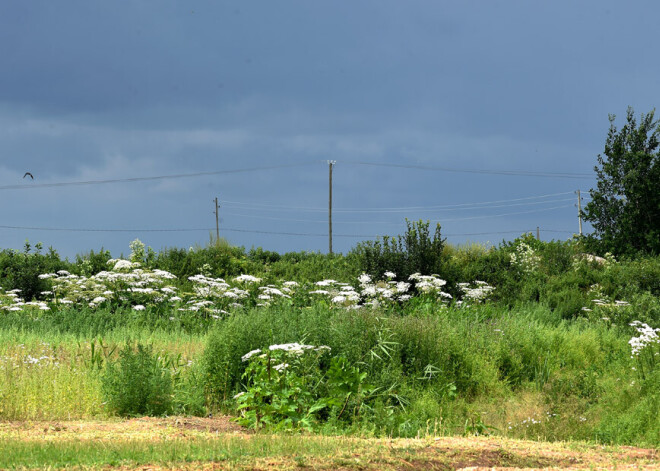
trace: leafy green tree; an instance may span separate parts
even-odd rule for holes
[[[587,242],[602,252],[611,252],[618,255],[631,255],[641,253],[660,254],[660,122],[654,119],[654,110],[646,114],[641,114],[639,122],[635,118],[633,109],[628,107],[626,124],[619,130],[614,124],[615,116],[610,114],[610,127],[603,155],[598,154],[598,164],[595,168],[598,177],[597,188],[590,190],[591,200],[585,207],[583,213],[584,220],[591,222],[595,232],[588,237]]]

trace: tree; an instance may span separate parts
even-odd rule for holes
[[[627,122],[620,130],[614,125],[615,115],[609,115],[610,126],[603,156],[598,154],[598,164],[595,168],[598,178],[597,189],[590,189],[591,201],[585,207],[583,213],[584,220],[591,222],[595,232],[588,237],[587,242],[600,248],[601,252],[610,252],[618,255],[651,254],[660,254],[660,153],[659,149],[660,129],[660,121],[654,121],[654,110],[646,114],[641,114],[639,124],[635,118],[633,109],[629,107],[627,111]]]

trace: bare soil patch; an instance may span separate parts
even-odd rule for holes
[[[210,436],[220,434],[249,434],[247,430],[232,421],[230,417],[224,416],[206,418],[196,417],[170,417],[160,418],[146,417],[123,420],[93,421],[63,421],[33,422],[29,421],[15,422],[0,422],[0,439],[7,438],[26,440],[65,440],[69,439],[84,440],[97,440],[136,439],[153,440],[189,437]]]
[[[518,440],[496,437],[429,437],[417,439],[374,439],[354,437],[329,437],[314,435],[285,436],[250,433],[233,422],[229,417],[220,416],[207,418],[191,417],[139,418],[124,420],[51,422],[0,422],[0,441],[29,441],[39,443],[90,440],[103,442],[136,440],[148,442],[159,442],[169,440],[218,440],[225,443],[230,439],[246,443],[263,439],[271,448],[267,455],[231,461],[211,462],[190,462],[133,466],[104,466],[100,469],[117,469],[162,470],[166,469],[195,470],[245,469],[264,470],[274,469],[381,470],[509,470],[532,469],[565,470],[660,470],[660,457],[657,449],[647,449],[632,447],[610,447],[576,443],[549,443]],[[292,439],[301,444],[289,453],[281,451],[281,442],[290,448]]]

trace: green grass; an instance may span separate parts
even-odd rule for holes
[[[118,351],[129,341],[153,346],[154,354],[194,366],[181,368],[182,374],[176,393],[177,411],[203,411],[204,393],[210,410],[234,413],[233,395],[242,390],[241,375],[245,366],[240,357],[251,350],[277,343],[300,342],[331,346],[333,355],[342,355],[369,375],[367,381],[379,389],[356,416],[323,425],[326,432],[414,437],[432,428],[445,434],[473,433],[482,423],[486,430],[503,436],[555,440],[597,440],[609,443],[659,445],[660,419],[656,375],[646,380],[639,378],[630,359],[629,330],[598,320],[564,320],[540,304],[524,304],[512,309],[490,304],[467,309],[449,309],[431,304],[414,304],[404,313],[375,310],[349,311],[320,304],[304,309],[279,303],[269,308],[257,308],[237,313],[223,320],[199,322],[213,327],[209,332],[177,326],[150,328],[137,319],[126,319],[94,336],[85,327],[94,322],[86,312],[68,311],[73,329],[48,330],[48,318],[29,324],[7,316],[0,323],[0,420],[54,420],[103,418],[109,415],[101,390],[100,372],[107,360],[117,358]],[[46,358],[33,365],[28,358]]]
[[[436,440],[432,437],[421,439],[400,441],[321,436],[281,435],[221,435],[216,438],[205,437],[174,439],[165,437],[152,440],[141,440],[117,438],[99,441],[59,440],[22,441],[11,439],[0,441],[0,469],[40,469],[79,468],[106,469],[110,467],[130,468],[144,465],[191,469],[199,468],[203,463],[212,463],[224,469],[288,469],[299,468],[328,469],[347,468],[370,469],[453,469],[469,466],[540,468],[549,466],[564,467],[577,463],[608,468],[626,464],[651,467],[658,463],[651,451],[641,455],[627,454],[625,450],[611,449],[580,443],[577,451],[575,446],[556,445],[481,438]]]

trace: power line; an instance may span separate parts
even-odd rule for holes
[[[344,164],[349,164],[367,166],[374,166],[413,169],[429,171],[438,171],[462,173],[470,173],[483,174],[517,176],[540,177],[559,178],[582,179],[593,179],[595,175],[583,173],[566,173],[544,172],[517,171],[511,170],[498,170],[476,169],[461,169],[457,168],[413,165],[395,164],[355,161],[345,161]]]
[[[39,231],[50,231],[73,232],[130,232],[189,232],[210,231],[213,229],[192,229],[188,228],[182,229],[114,229],[74,228],[65,228],[45,227],[23,226],[0,225],[0,229],[34,230]]]
[[[281,221],[299,222],[312,223],[319,223],[328,224],[328,220],[315,220],[295,218],[290,218],[269,216],[257,215],[252,215],[236,213],[228,211],[224,211],[223,215],[242,217],[254,219],[263,219]],[[381,224],[400,224],[400,222],[396,223],[388,222],[381,222],[357,221],[353,222],[349,221],[337,221],[333,220],[333,224],[356,224],[360,223]]]
[[[454,205],[459,207],[419,207],[413,208],[381,209],[347,210],[334,210],[334,212],[345,213],[364,213],[368,212],[375,213],[392,213],[415,212],[424,212],[435,211],[439,212],[452,211],[463,211],[486,210],[497,208],[511,207],[516,206],[529,206],[543,204],[559,203],[569,201],[574,201],[574,198],[563,198],[550,200],[519,203],[504,204],[485,206],[476,206],[470,207],[466,205]],[[263,217],[269,219],[316,222],[328,222],[326,221],[316,221],[301,219],[280,218],[272,217]],[[257,211],[265,211],[266,209],[259,208],[239,207],[238,209]],[[250,217],[260,217],[234,213],[225,213],[239,216]],[[370,221],[363,221],[362,222],[367,223]],[[272,212],[272,209],[267,210]],[[321,210],[316,212],[322,212]]]
[[[533,209],[535,210],[506,213],[502,213],[498,214],[477,216],[461,218],[447,218],[443,219],[431,220],[431,222],[437,222],[458,221],[480,219],[496,217],[505,216],[524,214],[528,214],[566,208],[572,208],[574,205],[563,205],[549,208]]]
[[[211,229],[173,228],[159,229],[105,229],[83,228],[62,228],[46,227],[24,226],[0,225],[0,229],[38,230],[43,231],[89,232],[189,232],[210,231]],[[543,208],[526,211],[475,216],[462,218],[449,218],[430,220],[430,222],[442,222],[481,219],[505,216],[534,213],[566,208],[574,206],[572,205],[562,205],[548,208]],[[226,228],[222,229],[228,231],[266,233],[274,234],[277,232],[261,231],[252,231]],[[320,235],[327,236],[327,232],[323,234],[297,233],[282,232],[276,234],[289,235]],[[337,236],[358,237],[373,237],[370,235],[339,235]]]
[[[466,208],[472,206],[485,206],[500,203],[516,202],[537,199],[547,198],[564,195],[573,194],[573,191],[517,198],[500,200],[494,200],[482,202],[465,203],[445,205],[399,207],[363,208],[353,208],[333,209],[334,212],[390,212],[403,211],[426,210],[441,210],[453,208]],[[253,206],[258,208],[239,208],[249,210],[261,208],[303,211],[318,212],[327,212],[327,208],[278,205],[224,200],[220,202],[226,205]],[[529,203],[533,205],[538,203]]]
[[[208,228],[182,229],[143,229],[145,228],[135,229],[81,228],[64,228],[46,227],[20,226],[0,225],[0,229],[30,230],[41,231],[78,232],[119,232],[126,233],[149,232],[211,232],[215,229]],[[327,233],[312,233],[284,232],[238,229],[234,228],[223,228],[222,231],[237,232],[241,232],[265,234],[291,235],[298,236],[319,236],[327,237]],[[356,234],[334,234],[340,237],[378,237],[374,235]]]
[[[127,183],[196,177],[238,173],[296,167],[300,166],[315,165],[317,161],[310,162],[253,167],[240,169],[225,170],[154,176],[81,181],[34,184],[8,185],[0,186],[0,190],[17,190],[91,185],[121,183]],[[351,165],[374,166],[411,169],[430,171],[438,171],[466,173],[542,177],[582,179],[593,178],[592,174],[573,173],[534,172],[501,170],[473,169],[464,169],[415,165],[394,164],[356,161],[343,161],[342,163]]]
[[[268,166],[252,167],[248,168],[225,170],[179,174],[143,177],[124,178],[100,180],[94,180],[66,182],[35,184],[10,185],[0,186],[0,190],[17,190],[58,187],[121,183],[128,183],[163,180],[170,179],[191,178],[196,177],[229,174],[242,173],[256,171],[281,169],[315,164],[315,162],[308,162],[306,163],[287,164]]]
[[[254,230],[250,230],[227,228],[223,228],[223,231],[264,234],[284,235],[303,236],[324,237],[328,237],[328,233],[307,233],[285,232],[266,231]],[[370,235],[360,234],[333,234],[333,237],[361,238],[374,238],[378,237],[377,235],[369,234]]]
[[[16,226],[0,225],[0,229],[36,230],[43,231],[87,232],[198,232],[202,231],[207,232],[213,232],[211,228],[201,229],[103,229],[69,228],[38,227],[22,226]],[[223,231],[245,233],[251,233],[275,235],[302,236],[323,237],[327,237],[327,233],[311,233],[289,232],[266,231],[231,228],[223,228]],[[480,232],[472,233],[455,233],[441,234],[446,237],[486,235],[519,233],[520,234],[531,231],[518,230],[520,231],[509,230],[511,231]],[[355,238],[376,238],[381,236],[370,234],[333,234],[333,236]],[[544,229],[545,232],[572,233],[571,231],[548,230]]]

